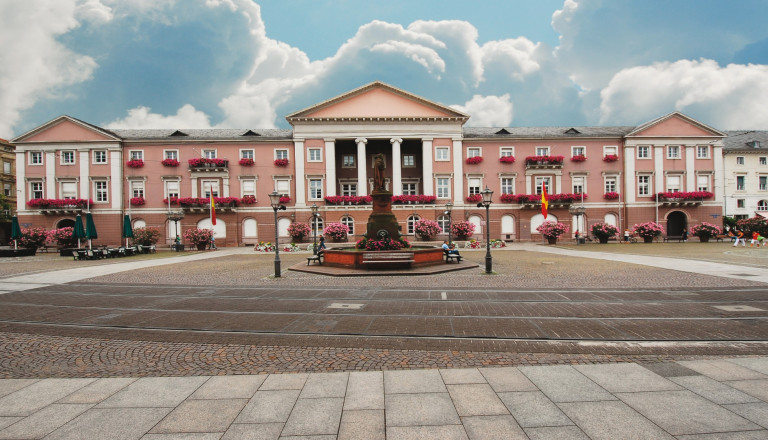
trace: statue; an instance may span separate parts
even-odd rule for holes
[[[383,154],[380,153],[375,156],[374,171],[374,191],[385,191],[385,182],[384,173],[385,165],[384,158]]]

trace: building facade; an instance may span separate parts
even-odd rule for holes
[[[768,216],[768,132],[751,130],[749,131],[727,131],[728,136],[725,140],[724,157],[725,165],[725,187],[724,214],[737,219],[743,219],[759,215]]]
[[[676,112],[635,127],[518,127],[472,128],[464,126],[471,116],[378,81],[286,116],[293,129],[226,129],[108,130],[65,115],[15,138],[19,196],[17,207],[23,222],[48,228],[67,226],[81,209],[93,212],[102,244],[120,243],[122,216],[130,213],[134,226],[151,226],[163,229],[166,244],[190,227],[211,228],[207,200],[212,194],[217,202],[216,244],[233,246],[274,240],[276,228],[281,239],[289,242],[288,227],[292,222],[312,223],[311,205],[319,206],[320,227],[334,221],[350,226],[350,241],[362,237],[370,210],[365,198],[372,189],[373,157],[381,152],[386,158],[386,184],[395,196],[394,210],[405,236],[413,235],[413,223],[420,218],[432,219],[447,227],[446,203],[453,204],[450,221],[468,220],[476,225],[475,236],[484,236],[488,227],[492,238],[511,240],[540,240],[536,227],[544,221],[536,200],[545,186],[550,198],[549,219],[571,225],[571,233],[588,230],[592,223],[604,221],[623,228],[642,222],[659,220],[671,235],[679,235],[683,228],[721,216],[724,196],[723,143],[726,134]],[[279,212],[277,224],[267,195],[274,191],[284,194],[287,210]],[[494,192],[489,218],[477,204],[479,194],[486,186]]]

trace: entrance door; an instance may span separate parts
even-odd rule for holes
[[[687,217],[683,212],[679,211],[674,211],[669,214],[667,218],[667,236],[682,236],[684,231],[687,227]]]

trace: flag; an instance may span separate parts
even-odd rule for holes
[[[546,186],[546,182],[542,182],[541,206],[541,210],[543,215],[545,219],[547,218],[548,208],[548,203]]]
[[[215,203],[212,191],[210,197],[210,209],[211,223],[212,225],[216,225],[215,204]]]

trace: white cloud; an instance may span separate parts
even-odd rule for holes
[[[76,7],[76,17],[79,19],[92,22],[96,24],[103,24],[112,20],[114,16],[110,7],[102,4],[100,0],[86,0]]]
[[[475,95],[463,105],[454,105],[453,108],[460,111],[472,115],[467,126],[486,127],[508,127],[513,119],[513,104],[508,93],[501,96],[487,96]]]
[[[601,123],[639,123],[676,109],[721,129],[733,129],[763,127],[768,126],[768,113],[765,109],[765,104],[768,100],[768,65],[742,65],[732,64],[722,67],[712,60],[703,59],[698,61],[682,60],[672,63],[667,62],[625,69],[618,72],[601,92]]]
[[[195,109],[193,105],[187,104],[179,109],[175,115],[167,116],[151,112],[150,108],[141,106],[128,111],[128,115],[125,119],[116,120],[104,125],[108,128],[138,129],[179,128],[211,128],[209,117],[204,113]]]
[[[537,58],[537,52],[541,45],[533,42],[523,37],[499,41],[492,41],[487,43],[482,46],[482,57],[481,61],[485,70],[494,71],[506,74],[509,78],[521,81],[527,76],[532,74],[539,70],[541,66]]]

